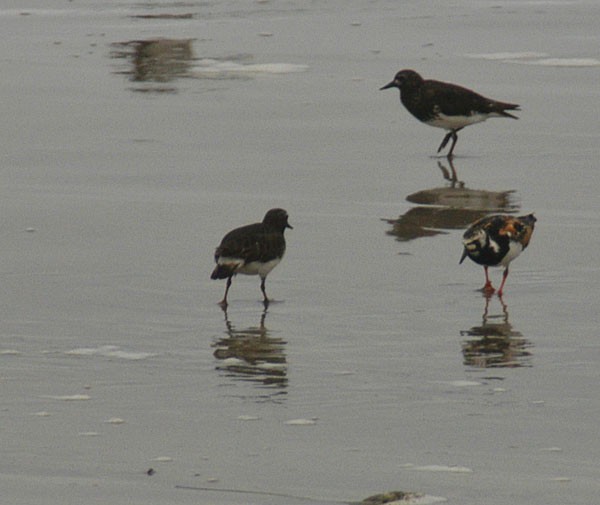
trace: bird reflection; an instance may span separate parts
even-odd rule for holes
[[[458,186],[459,187],[464,187],[464,182],[458,180],[457,174],[452,158],[448,158],[447,162],[450,168],[446,167],[442,162],[438,160],[438,167],[442,173],[444,179],[450,182],[452,187]]]
[[[481,324],[460,332],[461,336],[468,337],[462,344],[462,352],[465,365],[480,368],[498,368],[503,367],[512,368],[526,366],[531,366],[530,342],[519,332],[514,330],[509,321],[508,309],[502,298],[497,298],[501,306],[501,313],[490,314],[490,306],[491,296],[485,296],[485,306]]]
[[[407,201],[418,205],[396,219],[385,219],[393,228],[386,233],[401,241],[408,241],[422,237],[430,237],[445,233],[445,230],[463,229],[476,220],[487,215],[492,212],[514,212],[520,207],[514,200],[514,190],[496,191],[479,190],[467,188],[465,182],[458,179],[457,171],[452,160],[447,160],[448,166],[439,161],[437,163],[443,177],[447,182],[446,186],[422,190],[407,196]]]
[[[111,58],[124,58],[132,64],[121,71],[115,72],[127,75],[131,81],[140,82],[166,83],[182,77],[189,76],[191,64],[195,60],[192,45],[193,39],[171,39],[155,38],[157,39],[140,40],[112,43]],[[137,91],[174,91],[173,88],[156,87],[135,89]]]
[[[236,380],[252,382],[259,386],[272,388],[276,390],[275,394],[284,394],[287,386],[287,365],[285,351],[286,342],[280,338],[271,337],[265,323],[267,308],[261,313],[259,325],[237,330],[230,320],[227,311],[223,310],[225,318],[226,336],[217,340],[212,346],[216,348],[213,356],[221,362],[215,368]]]

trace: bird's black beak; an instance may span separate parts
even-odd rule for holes
[[[391,82],[380,88],[380,90],[385,90],[393,87],[397,87],[395,81],[391,81]]]
[[[468,249],[464,248],[463,253],[459,262],[459,264],[463,264],[462,263],[467,256],[468,254],[467,255],[467,250]]]
[[[286,228],[293,229],[293,225],[292,227],[289,223],[286,223]]]

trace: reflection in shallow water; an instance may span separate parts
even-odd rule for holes
[[[531,346],[530,342],[519,332],[514,330],[509,321],[509,316],[506,304],[499,298],[501,304],[502,312],[497,314],[489,314],[489,307],[492,296],[485,296],[485,306],[481,325],[474,326],[468,330],[461,331],[461,336],[470,338],[462,342],[462,351],[465,365],[480,368],[514,367],[531,366],[531,352],[528,350]]]
[[[395,236],[398,241],[409,241],[418,238],[435,236],[439,234],[446,233],[442,230],[455,229],[461,229],[465,228],[474,221],[487,214],[487,212],[479,210],[459,208],[419,207],[414,207],[397,219],[390,219],[386,221],[392,225],[392,229],[387,231],[388,234]]]
[[[254,63],[252,54],[240,53],[219,57],[195,57],[192,45],[196,39],[182,39],[154,38],[146,40],[135,40],[123,42],[116,42],[112,44],[111,58],[125,60],[125,64],[120,66],[114,73],[128,76],[129,80],[138,84],[133,90],[141,92],[176,92],[176,87],[164,85],[178,79],[227,80],[250,79],[258,75],[280,75],[307,71],[308,67],[302,64],[280,63]]]
[[[229,319],[227,312],[224,309],[227,336],[218,340],[212,346],[216,348],[213,355],[221,362],[215,367],[227,376],[237,380],[253,382],[262,387],[274,388],[278,394],[285,394],[284,390],[287,386],[287,369],[286,356],[284,350],[286,342],[279,338],[271,337],[265,325],[267,310],[265,309],[261,314],[259,326],[236,329]]]
[[[122,70],[115,72],[129,76],[130,80],[136,82],[167,83],[175,79],[189,76],[191,64],[195,60],[192,45],[193,39],[159,39],[138,40],[113,43],[111,57],[126,59],[130,64]],[[174,88],[160,87],[135,89],[139,91],[174,91]]]
[[[422,190],[407,196],[407,201],[418,205],[396,219],[385,219],[393,228],[386,233],[394,236],[400,241],[407,241],[422,237],[431,237],[445,232],[442,230],[464,229],[474,221],[493,212],[515,212],[520,206],[514,202],[514,190],[496,191],[479,190],[467,188],[464,182],[458,180],[457,174],[453,162],[448,160],[448,167],[438,161],[438,165],[445,179],[449,181],[448,186]]]

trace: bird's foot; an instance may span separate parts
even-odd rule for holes
[[[484,295],[489,296],[495,293],[495,289],[492,285],[491,282],[487,282],[480,290]]]

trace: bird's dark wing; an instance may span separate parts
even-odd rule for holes
[[[431,80],[427,80],[424,85],[422,92],[428,102],[434,103],[438,110],[445,115],[452,116],[466,116],[476,113],[488,114],[495,113],[511,117],[515,117],[505,112],[506,109],[511,110],[518,109],[519,105],[500,102],[485,97],[469,89],[454,84]]]
[[[257,261],[265,262],[281,256],[285,250],[285,242],[282,234],[270,230],[261,223],[257,223],[233,230],[226,235],[215,252],[215,258],[224,257],[237,258],[241,259],[246,263]]]
[[[261,222],[234,229],[225,235],[220,244],[216,249],[215,256],[216,261],[220,257],[226,257],[244,259],[256,257],[258,253],[257,248],[257,239],[261,234],[264,229],[264,225]]]

